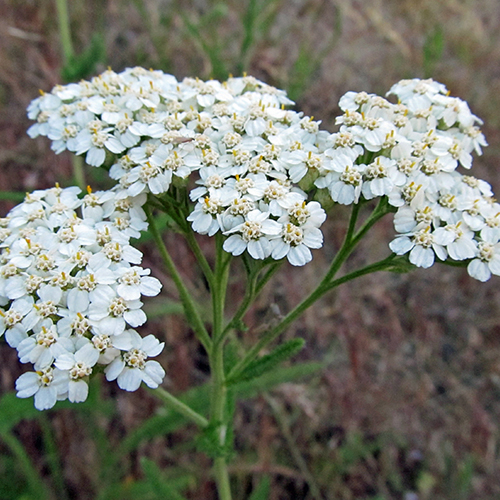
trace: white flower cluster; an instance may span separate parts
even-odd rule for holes
[[[191,191],[190,198],[198,203],[188,218],[196,232],[212,235],[219,231],[228,236],[222,248],[233,255],[240,255],[246,250],[255,259],[273,258],[279,260],[286,256],[291,265],[302,266],[312,259],[311,249],[321,248],[324,239],[319,228],[327,216],[319,203],[307,200],[307,195],[296,184],[305,177],[309,170],[318,171],[322,166],[324,159],[320,149],[322,138],[328,137],[328,133],[318,131],[318,123],[298,113],[281,109],[277,101],[269,98],[267,102],[249,92],[235,99],[228,105],[225,113],[213,118],[211,126],[192,142],[203,165],[199,169],[199,186]]]
[[[394,220],[396,232],[400,233],[390,244],[391,250],[398,255],[409,254],[409,261],[419,267],[429,268],[437,258],[443,260],[469,261],[468,272],[474,278],[485,282],[493,274],[500,275],[500,205],[493,199],[491,188],[486,182],[458,172],[456,167],[471,168],[473,152],[482,153],[481,147],[488,145],[478,126],[481,122],[470,110],[466,102],[450,96],[444,86],[433,80],[402,80],[388,92],[398,98],[398,104],[393,104],[381,97],[363,92],[349,92],[340,99],[340,106],[345,113],[336,120],[341,125],[339,132],[333,135],[334,147],[324,153],[332,158],[332,170],[316,180],[316,186],[328,189],[333,200],[343,204],[357,203],[361,196],[367,199],[387,195],[389,204],[397,208]]]
[[[292,185],[302,179],[310,169],[316,171],[322,168],[321,140],[330,134],[319,132],[319,124],[299,113],[285,110],[283,106],[292,104],[284,92],[250,77],[230,78],[224,83],[187,78],[179,82],[172,76],[156,71],[133,68],[117,74],[109,70],[91,81],[57,87],[33,101],[28,110],[29,117],[38,121],[29,130],[30,136],[44,135],[52,139],[54,151],[59,152],[68,149],[78,154],[86,154],[86,162],[95,166],[103,165],[108,155],[112,164],[109,175],[117,181],[126,195],[134,197],[144,193],[159,195],[167,192],[175,179],[185,179],[193,172],[198,172],[201,186],[191,191],[191,200],[198,203],[188,218],[197,233],[213,235],[219,230],[229,236],[224,247],[226,251],[239,255],[246,250],[256,259],[287,257],[293,265],[303,265],[312,259],[310,248],[321,248],[323,239],[319,227],[327,216],[317,202],[308,202],[305,193]]]
[[[409,254],[409,261],[418,267],[430,267],[437,258],[468,261],[468,272],[482,282],[500,271],[498,216],[500,210],[487,183],[458,172],[457,167],[471,168],[473,151],[480,155],[487,143],[478,126],[482,122],[472,114],[466,102],[450,96],[443,84],[428,80],[402,80],[389,91],[399,99],[397,104],[372,94],[349,92],[339,100],[344,114],[337,119],[340,129],[333,135],[319,129],[319,123],[301,113],[283,109],[291,103],[286,94],[251,77],[229,78],[225,83],[188,78],[180,82],[163,72],[132,68],[118,74],[109,70],[89,82],[56,87],[33,102],[27,112],[38,122],[29,129],[30,136],[48,135],[57,153],[66,149],[86,156],[87,163],[97,166],[111,164],[109,175],[118,182],[121,197],[135,197],[149,193],[160,196],[196,171],[198,185],[189,195],[195,205],[188,218],[196,232],[212,235],[220,231],[225,237],[224,250],[237,256],[246,251],[255,259],[288,259],[292,265],[303,265],[312,259],[311,249],[322,247],[323,239],[320,227],[327,216],[320,204],[313,200],[314,188],[325,189],[335,203],[347,205],[379,197],[387,197],[390,205],[396,208],[395,227],[399,234],[389,247],[398,255]]]
[[[17,349],[21,363],[33,363],[35,371],[22,374],[16,384],[19,398],[34,396],[36,409],[50,409],[57,400],[83,401],[87,398],[89,377],[98,366],[104,369],[108,380],[117,379],[120,388],[131,391],[136,390],[142,381],[150,387],[158,387],[166,373],[157,362],[146,359],[160,353],[164,346],[152,334],[143,339],[132,328],[142,325],[147,319],[142,309],[141,295],[154,296],[160,292],[161,283],[150,275],[150,270],[141,268],[142,253],[129,244],[130,237],[137,237],[147,226],[142,208],[146,196],[124,198],[114,190],[94,193],[89,189],[84,198],[79,198],[80,189],[75,187],[63,189],[57,186],[51,189],[37,191],[27,195],[24,202],[14,208],[0,223],[0,336],[4,334],[9,345]]]

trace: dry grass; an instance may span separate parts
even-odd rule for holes
[[[345,286],[316,305],[283,337],[304,336],[308,344],[297,360],[327,360],[327,368],[305,384],[284,384],[268,395],[239,403],[237,414],[237,447],[241,455],[231,466],[237,499],[245,498],[264,473],[272,476],[271,500],[312,498],[308,484],[311,475],[325,499],[432,500],[500,499],[499,433],[500,407],[500,296],[497,277],[483,285],[469,278],[462,269],[438,267],[405,275],[375,275]],[[246,53],[245,70],[268,82],[290,90],[299,107],[332,130],[339,97],[348,89],[383,93],[400,78],[430,76],[446,84],[453,94],[468,100],[473,111],[485,120],[484,132],[491,145],[476,163],[475,172],[500,190],[500,3],[495,0],[381,0],[370,2],[355,0],[268,1],[258,23],[260,30]],[[77,51],[83,51],[96,31],[104,37],[106,58],[95,70],[111,65],[115,71],[138,64],[167,70],[180,78],[187,75],[206,77],[223,70],[238,74],[244,3],[231,0],[217,5],[210,1],[126,0],[71,1],[72,27]],[[45,139],[28,140],[25,109],[30,100],[59,82],[62,64],[53,2],[4,0],[0,4],[0,185],[2,190],[25,191],[72,181],[70,156],[53,156]],[[95,466],[99,453],[89,426],[81,415],[65,410],[49,415],[64,466],[64,476],[71,499],[95,499],[98,482]],[[187,444],[194,433],[190,428],[144,444],[123,460],[128,482],[141,477],[140,456],[149,456],[162,466],[178,466],[198,477],[187,494],[190,499],[215,499],[214,486],[208,474],[209,460]],[[328,257],[339,245],[345,225],[343,218],[329,220],[326,231],[327,249],[315,256],[315,263],[300,270],[285,268],[264,293],[246,319],[251,328],[272,319],[270,304],[276,304],[282,312],[289,310],[315,281]],[[163,336],[167,344],[162,361],[167,368],[169,389],[179,393],[207,379],[205,357],[180,317],[170,316],[154,320],[145,328]],[[98,424],[115,444],[156,410],[155,400],[145,392],[128,395],[107,384],[102,393],[116,401],[120,417],[99,419]],[[43,474],[48,469],[38,425],[26,421],[15,430]],[[383,256],[392,233],[390,220],[353,256],[356,264]],[[15,353],[1,345],[0,391],[11,391],[20,368]],[[181,263],[181,272],[196,282],[203,296],[203,285],[183,247],[172,239],[168,242]],[[154,252],[145,255],[170,296],[169,278],[155,264]],[[199,40],[186,27],[186,19],[198,26]],[[231,293],[241,293],[241,285],[235,280]],[[305,460],[307,471],[298,464],[297,455]],[[211,54],[203,49],[203,41],[213,48]],[[12,205],[2,201],[2,214]],[[202,240],[209,253],[212,243]]]

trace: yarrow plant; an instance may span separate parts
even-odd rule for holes
[[[0,333],[19,354],[20,362],[34,365],[16,381],[18,397],[33,397],[36,409],[51,409],[59,399],[78,403],[87,399],[89,378],[100,372],[124,390],[135,391],[142,382],[204,431],[221,500],[232,498],[226,462],[231,449],[231,413],[227,400],[228,389],[240,381],[259,376],[296,352],[300,345],[290,341],[261,356],[261,351],[321,296],[342,283],[376,271],[406,271],[416,267],[428,268],[438,261],[465,266],[470,276],[483,282],[500,273],[500,209],[489,184],[468,174],[474,157],[488,144],[479,128],[481,121],[460,98],[451,97],[444,85],[430,80],[403,80],[392,87],[386,98],[363,92],[348,92],[340,100],[339,128],[334,134],[320,128],[321,123],[289,108],[293,104],[286,93],[247,75],[222,82],[187,78],[181,81],[159,71],[134,68],[118,73],[109,70],[91,80],[57,87],[33,100],[27,114],[34,122],[27,134],[48,137],[56,154],[66,150],[85,157],[87,165],[106,169],[115,184],[111,190],[82,193],[78,187],[57,187],[31,193],[0,222]],[[141,297],[159,295],[162,284],[141,266],[142,255],[130,242],[147,230],[152,234],[167,270],[176,285],[191,327],[208,353],[212,373],[210,410],[201,415],[160,387],[166,372],[154,358],[165,345],[152,335],[142,338],[134,329],[146,323]],[[284,262],[301,267],[312,260],[314,250],[323,247],[322,225],[340,204],[353,206],[344,241],[317,287],[281,320],[263,333],[256,344],[231,363],[224,356],[229,334],[244,329],[243,318],[255,298]],[[164,228],[184,235],[211,290],[212,318],[203,318],[161,237]],[[376,221],[393,212],[395,235],[387,258],[338,277],[342,265]],[[231,318],[224,308],[232,257],[242,258],[247,278],[246,292]],[[215,256],[213,263],[203,253],[195,233],[214,238]],[[155,217],[158,212],[166,213],[167,226],[161,228]],[[367,213],[362,224],[357,223],[362,207]]]

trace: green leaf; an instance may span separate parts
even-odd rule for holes
[[[444,49],[444,36],[442,26],[437,25],[432,32],[428,33],[425,40],[423,48],[423,67],[426,78],[431,76],[434,72],[434,68],[436,64],[442,57]]]
[[[233,385],[242,382],[246,382],[261,376],[266,373],[276,368],[277,365],[293,356],[302,349],[305,343],[304,339],[297,338],[280,345],[269,354],[265,355],[249,364],[242,372],[234,378],[227,381],[227,385]]]
[[[105,60],[106,50],[105,40],[102,34],[98,33],[94,33],[89,45],[81,54],[73,56],[63,67],[61,70],[61,76],[66,82],[76,81],[87,77],[93,73],[96,65]]]
[[[0,201],[4,201],[5,200],[10,201],[21,202],[23,201],[25,197],[25,193],[17,192],[0,191]]]
[[[268,373],[247,382],[241,382],[232,386],[231,391],[236,398],[247,398],[252,397],[277,385],[286,382],[291,382],[310,377],[325,367],[327,363],[311,362],[305,362]],[[174,411],[170,411],[167,404],[160,414],[155,415],[144,422],[124,439],[116,456],[116,460],[138,447],[141,443],[160,435],[165,435],[175,431],[190,423],[184,416]],[[195,411],[206,416],[210,403],[210,384],[205,384],[188,391],[178,398]]]
[[[314,362],[306,362],[304,363],[296,364],[290,367],[281,368],[275,371],[269,372],[255,379],[245,382],[241,382],[233,386],[235,392],[238,397],[251,397],[282,383],[295,381],[312,376],[325,367],[326,363]]]
[[[269,476],[264,476],[249,498],[249,500],[268,500],[270,493],[270,480]]]
[[[416,266],[409,262],[408,256],[405,255],[401,256],[395,256],[391,263],[391,267],[387,270],[391,272],[404,274],[412,271],[416,269]]]
[[[228,460],[233,453],[233,435],[232,428],[224,423],[220,422],[214,422],[202,430],[202,432],[196,441],[197,449],[213,459],[223,457],[227,458]],[[224,439],[223,443],[221,443],[220,435],[223,433]]]
[[[143,456],[140,461],[142,468],[154,494],[153,498],[160,500],[185,500],[185,498],[169,484],[168,479],[166,479],[155,462]]]

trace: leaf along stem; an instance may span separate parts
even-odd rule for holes
[[[360,207],[353,206],[349,228],[341,248],[335,257],[326,275],[317,287],[300,303],[293,309],[276,325],[265,334],[230,371],[228,378],[236,377],[256,358],[261,350],[270,343],[315,302],[331,289],[357,277],[391,267],[385,258],[382,262],[385,264],[376,263],[349,274],[338,280],[332,281],[338,271],[362,238],[375,223],[389,211],[387,203],[383,198],[358,231],[354,235],[354,230]]]

